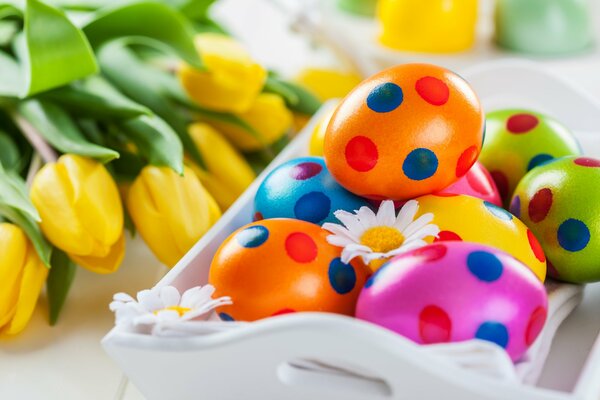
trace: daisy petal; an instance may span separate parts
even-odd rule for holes
[[[415,239],[421,239],[426,238],[431,236],[435,237],[439,234],[440,230],[437,225],[429,224],[415,232],[404,240],[409,241]]]
[[[362,230],[354,232],[359,238],[363,233],[364,231],[377,225],[378,225],[378,219],[376,214],[367,206],[362,206],[356,213],[356,215],[362,228]]]
[[[138,302],[142,307],[148,311],[154,311],[165,307],[165,306],[160,299],[158,295],[158,290],[143,290],[138,292],[137,296]]]
[[[428,213],[421,216],[407,226],[403,233],[405,237],[410,237],[428,224],[432,221],[434,217],[432,213]]]
[[[411,251],[424,246],[428,243],[422,240],[415,240],[410,242],[405,242],[405,244],[399,248],[386,253],[385,256],[388,257],[392,257],[396,255]]]
[[[114,294],[113,299],[114,301],[121,302],[132,302],[136,300],[131,296],[128,294],[121,292]]]
[[[417,200],[410,200],[403,206],[399,212],[394,225],[399,231],[404,231],[413,220],[419,208]]]
[[[335,217],[343,223],[349,231],[353,233],[359,237],[363,230],[359,219],[355,215],[348,212],[341,210],[339,210],[334,213]]]
[[[345,237],[333,235],[330,235],[326,238],[328,243],[334,246],[340,247],[344,247],[353,243],[355,242]]]
[[[165,286],[160,289],[159,295],[162,301],[165,306],[175,306],[179,304],[181,297],[179,291],[175,287],[171,286]]]
[[[377,221],[379,225],[394,226],[396,219],[396,215],[395,211],[394,202],[390,200],[387,200],[382,202],[377,213]]]
[[[338,224],[329,223],[325,223],[322,227],[323,229],[327,230],[337,236],[340,236],[345,237],[353,241],[358,241],[358,237],[352,234],[349,230],[342,226]]]

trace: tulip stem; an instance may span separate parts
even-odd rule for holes
[[[26,179],[26,184],[29,188],[30,187],[32,183],[34,178],[41,167],[42,165],[42,159],[37,151],[35,151],[32,157],[29,167]]]
[[[10,111],[10,115],[13,121],[22,132],[28,141],[40,156],[45,163],[54,162],[57,160],[58,156],[55,150],[50,146],[33,125],[22,116],[15,111]]]

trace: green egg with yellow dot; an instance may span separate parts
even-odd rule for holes
[[[479,160],[490,172],[506,205],[518,183],[525,174],[537,166],[559,157],[582,154],[580,147],[574,136],[564,125],[552,118],[537,112],[520,109],[505,109],[488,113],[486,117],[486,134],[483,148]]]
[[[587,157],[570,156],[553,161],[538,167],[525,175],[518,185],[511,202],[510,211],[524,222],[539,240],[547,259],[548,274],[556,279],[577,283],[600,281],[600,160]]]

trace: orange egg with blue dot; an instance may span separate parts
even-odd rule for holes
[[[222,320],[252,321],[291,312],[314,311],[353,315],[358,295],[367,277],[367,272],[364,266],[343,263],[340,258],[341,248],[329,244],[326,239],[329,233],[313,223],[291,219],[270,219],[252,223],[241,228],[229,236],[216,252],[210,267],[209,281],[216,289],[215,297],[230,295],[234,304],[217,309]]]
[[[468,83],[459,76],[444,68],[427,64],[404,64],[383,71],[367,79],[358,86],[340,103],[330,121],[325,135],[324,154],[327,165],[334,178],[348,190],[360,196],[375,199],[405,200],[442,190],[466,174],[478,158],[481,149],[484,132],[484,115],[478,98]]]

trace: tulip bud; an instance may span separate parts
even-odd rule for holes
[[[205,170],[190,162],[190,167],[196,174],[202,184],[214,198],[221,209],[226,210],[243,192],[255,179],[256,175],[246,160],[221,134],[209,125],[202,123],[196,123],[189,126],[189,134],[202,157],[206,166]]]
[[[352,72],[343,72],[332,69],[320,68],[305,68],[295,79],[295,81],[315,95],[319,100],[324,101],[335,98],[343,98],[363,80],[360,75]]]
[[[40,293],[48,274],[48,269],[39,258],[33,246],[19,226],[8,223],[0,223],[0,332],[9,335],[17,334],[25,328],[31,317],[36,305]]]
[[[179,78],[188,95],[201,106],[215,111],[239,113],[245,112],[250,108],[256,97],[262,89],[267,76],[266,70],[260,65],[253,61],[248,52],[235,40],[222,34],[214,33],[204,33],[196,36],[195,41],[196,48],[200,54],[207,69],[204,72],[184,63],[179,71]]]
[[[96,273],[110,273],[117,270],[124,256],[123,211],[117,187],[110,174],[102,164],[94,160],[76,155],[67,154],[60,157],[57,162],[45,164],[33,180],[30,193],[31,199],[42,219],[40,226],[47,239],[54,245],[69,255],[76,263]]]
[[[180,176],[169,167],[145,166],[130,188],[127,197],[127,208],[138,232],[159,260],[169,267],[174,266],[185,254],[207,231],[220,217],[221,213],[215,201],[202,185],[191,169],[184,167],[184,175]]]
[[[226,136],[236,147],[243,151],[252,151],[259,150],[274,143],[284,135],[291,127],[293,120],[292,113],[287,108],[283,99],[278,95],[270,93],[261,93],[256,99],[249,110],[237,115],[255,130],[261,136],[260,140],[254,136],[244,128],[233,124],[215,120],[210,122],[214,126]]]
[[[314,156],[318,156],[322,157],[324,153],[323,147],[324,145],[324,140],[328,125],[331,119],[336,108],[332,108],[331,110],[322,116],[315,126],[313,130],[309,144],[309,154]]]

